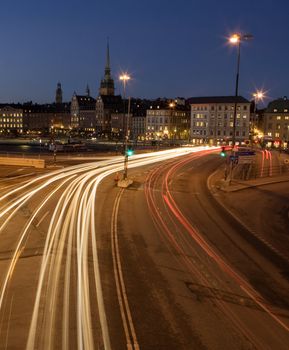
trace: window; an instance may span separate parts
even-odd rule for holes
[[[281,116],[277,116],[276,118],[277,120],[281,120]]]
[[[281,135],[279,133],[275,133],[275,137],[279,137]]]
[[[247,106],[245,105],[243,108],[243,110],[247,110]]]

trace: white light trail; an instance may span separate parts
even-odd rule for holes
[[[77,325],[76,329],[78,349],[95,349],[98,342],[93,333],[91,304],[95,302],[91,299],[90,286],[94,285],[96,296],[102,335],[102,341],[106,350],[111,350],[107,320],[105,312],[98,259],[96,238],[98,234],[95,229],[95,214],[97,198],[97,189],[102,180],[111,174],[123,171],[123,156],[112,159],[77,165],[57,170],[28,181],[16,188],[9,190],[0,197],[2,205],[0,209],[0,217],[3,221],[0,226],[0,235],[18,211],[29,202],[37,200],[37,196],[45,194],[45,197],[29,219],[23,231],[19,233],[18,241],[12,258],[7,269],[1,288],[0,301],[0,311],[3,311],[3,302],[8,284],[23,248],[28,232],[40,211],[57,196],[57,203],[53,211],[49,226],[47,230],[43,254],[40,267],[38,282],[26,349],[32,349],[36,347],[43,349],[50,349],[54,348],[55,320],[59,312],[58,303],[61,274],[64,273],[64,277],[62,317],[62,349],[67,350],[71,348],[69,335],[70,325],[70,290],[72,274],[71,272],[73,259],[76,259],[77,269],[76,284],[77,302],[76,313]],[[206,150],[206,147],[189,147],[130,156],[129,161],[129,168],[134,168]],[[89,256],[91,252],[93,259],[92,263],[94,279],[89,278]],[[73,247],[76,243],[76,256],[73,255]],[[39,322],[40,312],[43,326],[41,328]],[[45,293],[46,304],[42,305],[44,301],[42,297]],[[42,190],[53,189],[47,194]],[[209,148],[213,150],[218,148]]]

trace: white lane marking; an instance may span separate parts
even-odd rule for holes
[[[139,350],[140,348],[138,343],[134,326],[128,301],[125,285],[122,271],[122,267],[121,263],[118,243],[117,226],[117,219],[121,196],[124,191],[125,190],[121,190],[118,195],[115,201],[113,209],[111,228],[112,251],[115,280],[116,280],[117,293],[121,314],[122,319],[126,337],[127,345],[127,349],[130,350],[132,349]],[[130,332],[133,342],[132,344],[129,333]]]
[[[14,299],[14,295],[13,293],[11,300],[9,312],[8,324],[7,329],[6,339],[5,346],[5,350],[8,348],[9,330],[10,332],[10,323],[12,311],[13,299]]]
[[[38,222],[36,225],[36,228],[37,226],[38,228],[41,223],[46,217],[49,213],[49,211],[47,211]]]

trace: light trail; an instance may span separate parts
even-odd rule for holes
[[[171,166],[166,165],[162,165],[149,174],[145,187],[145,192],[148,204],[153,220],[158,228],[161,235],[167,239],[166,244],[169,250],[175,249],[178,253],[178,259],[182,260],[192,274],[192,276],[197,276],[204,285],[210,287],[211,283],[206,275],[202,274],[199,269],[195,267],[193,261],[188,258],[187,247],[191,247],[191,243],[187,240],[185,235],[179,234],[179,226],[183,227],[190,236],[202,249],[207,255],[211,257],[220,268],[224,272],[236,281],[238,286],[269,316],[281,326],[285,331],[289,332],[289,326],[277,315],[256,290],[252,287],[250,283],[246,280],[222,258],[214,248],[205,240],[201,234],[188,220],[183,214],[173,198],[173,193],[172,186],[170,182],[177,170],[178,170],[193,159],[193,157],[179,161]],[[255,337],[253,333],[234,311],[227,304],[216,298],[216,302],[223,311],[241,332],[258,348],[265,346]],[[166,173],[162,184],[162,189],[161,193],[164,201],[164,209],[166,210],[171,222],[165,219],[157,205],[157,198],[156,194],[160,191],[154,191],[155,184],[160,180],[163,173]],[[168,225],[175,225],[176,232],[172,232]],[[223,282],[215,275],[214,277],[221,283]],[[199,256],[195,249],[193,253]],[[175,253],[171,255],[175,258]],[[200,256],[200,261],[204,260]],[[198,156],[202,155],[201,151]],[[268,155],[269,160],[271,155]]]
[[[121,172],[123,168],[123,156],[112,159],[78,165],[56,170],[20,184],[17,188],[13,188],[0,196],[0,218],[2,222],[0,228],[0,235],[6,229],[11,221],[18,213],[20,209],[36,200],[39,195],[45,196],[28,219],[27,223],[19,235],[15,250],[7,269],[3,276],[4,280],[1,287],[0,304],[0,312],[3,312],[3,304],[8,286],[9,279],[13,277],[19,259],[27,241],[29,231],[33,232],[33,225],[40,211],[44,211],[47,205],[57,198],[57,203],[51,214],[50,224],[47,230],[39,272],[38,282],[26,346],[27,350],[37,347],[43,349],[52,349],[59,330],[55,328],[56,320],[59,316],[59,296],[62,291],[62,333],[60,337],[62,341],[62,349],[69,350],[71,346],[70,328],[72,320],[70,316],[71,291],[72,283],[72,271],[75,260],[76,268],[76,328],[76,340],[78,349],[88,349],[93,350],[100,341],[93,332],[92,317],[92,306],[96,302],[91,297],[90,289],[93,284],[96,292],[98,316],[100,321],[102,342],[105,350],[111,350],[108,325],[105,311],[98,258],[96,238],[98,234],[95,230],[95,214],[97,198],[97,189],[102,180],[116,172]],[[204,147],[183,148],[131,156],[128,163],[130,169],[203,151]],[[89,266],[93,267],[93,280],[89,273]],[[63,274],[63,288],[60,289],[62,272]],[[91,265],[88,258],[92,253],[93,260]]]

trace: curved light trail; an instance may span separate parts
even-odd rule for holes
[[[272,309],[261,296],[250,284],[250,283],[228,264],[224,259],[204,238],[197,228],[185,217],[173,196],[173,186],[171,180],[178,170],[193,160],[207,154],[203,151],[185,158],[173,163],[172,165],[162,164],[157,167],[148,175],[145,186],[145,193],[148,206],[155,224],[166,245],[169,250],[176,250],[179,254],[172,254],[178,264],[180,263],[185,265],[192,275],[197,277],[205,286],[209,287],[210,293],[215,293],[210,281],[205,274],[204,275],[188,256],[187,248],[192,245],[187,235],[193,239],[201,249],[204,252],[213,260],[220,269],[232,278],[249,297],[287,332],[289,332],[289,326]],[[233,311],[227,303],[215,298],[216,302],[222,311],[233,323],[238,330],[258,348],[263,348],[261,342],[256,338],[251,329],[247,327],[246,323]],[[161,203],[159,196],[159,191],[155,190],[161,187],[162,205],[160,210],[158,203]],[[195,256],[201,261],[204,261],[196,250],[193,247]],[[220,283],[222,282],[214,273],[214,278]],[[166,210],[166,218],[160,212]],[[186,234],[180,233],[180,226]],[[175,233],[172,231],[171,227],[176,227]],[[223,289],[225,290],[229,287],[224,284]],[[165,219],[169,216],[170,220]],[[268,155],[269,160],[271,155]]]
[[[0,197],[0,236],[9,230],[9,225],[21,209],[39,198],[43,198],[30,215],[23,229],[19,231],[12,257],[1,280],[0,313],[4,311],[5,299],[9,289],[9,281],[13,278],[19,259],[25,250],[28,237],[32,235],[37,217],[42,211],[47,212],[46,207],[56,202],[51,214],[49,225],[45,234],[45,241],[39,271],[39,275],[26,345],[27,350],[36,348],[47,349],[54,349],[56,338],[61,341],[61,348],[65,350],[71,349],[72,341],[76,343],[78,349],[98,349],[97,344],[103,344],[104,349],[111,350],[107,319],[105,311],[98,258],[98,250],[96,237],[100,234],[95,229],[95,215],[97,199],[97,188],[104,178],[116,172],[121,172],[123,168],[123,157],[116,157],[113,159],[72,166],[39,176],[33,180],[27,181],[14,188],[7,188]],[[131,156],[129,160],[129,169],[203,151],[204,147],[183,148]],[[101,339],[97,339],[93,329],[93,320],[97,311],[101,328]],[[61,335],[57,334],[56,322],[59,317],[62,321]],[[76,305],[75,310],[71,307],[73,292],[76,296]],[[75,330],[75,339],[71,340],[71,325]],[[96,301],[92,296],[96,295]],[[73,276],[72,270],[76,271]],[[94,290],[92,294],[92,285]],[[89,270],[93,271],[92,275]]]

